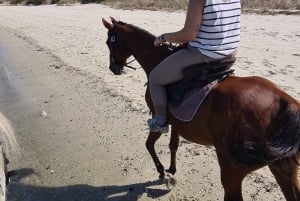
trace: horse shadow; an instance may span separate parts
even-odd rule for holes
[[[164,181],[160,180],[149,181],[142,183],[138,183],[126,185],[121,185],[101,186],[97,187],[88,185],[80,184],[67,186],[53,187],[36,186],[23,184],[19,183],[18,181],[27,176],[34,173],[34,170],[25,168],[17,170],[18,175],[13,178],[13,182],[8,186],[8,197],[7,201],[136,201],[142,196],[146,196],[150,198],[155,199],[160,197],[166,194],[171,191],[164,189],[166,190],[154,188],[155,186],[162,185]]]

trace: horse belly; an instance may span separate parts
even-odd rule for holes
[[[172,124],[172,128],[176,130],[183,138],[194,143],[195,143],[208,146],[212,146],[213,144],[213,136],[211,130],[209,129],[210,125],[209,119],[207,113],[206,113],[200,108],[199,110],[192,121],[188,122],[184,122],[177,120]]]

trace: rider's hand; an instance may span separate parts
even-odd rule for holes
[[[162,35],[160,36],[155,38],[154,42],[154,46],[162,46],[166,41],[164,37],[164,35]]]

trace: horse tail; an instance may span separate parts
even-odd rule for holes
[[[297,160],[297,156],[300,149],[300,105],[296,103],[296,107],[285,103],[283,107],[279,111],[266,130],[266,136],[268,136],[267,140],[263,140],[258,138],[255,142],[245,142],[242,147],[240,147],[238,154],[235,154],[238,163],[245,164],[249,166],[270,163],[277,161],[283,158],[290,159],[299,164]]]
[[[14,154],[19,154],[17,142],[14,133],[14,131],[10,123],[6,117],[0,112],[0,144],[2,144],[4,154],[5,153],[9,158],[9,155]]]
[[[268,154],[271,160],[277,160],[281,158],[288,158],[295,157],[297,154],[300,148],[300,109],[296,110],[288,110],[286,114],[281,116],[280,118],[282,121],[282,125],[276,130],[274,132],[269,142],[267,142],[267,145],[269,152]]]

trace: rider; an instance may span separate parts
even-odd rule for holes
[[[185,67],[198,63],[210,62],[214,60],[220,60],[234,57],[240,40],[240,25],[241,5],[240,0],[189,0],[184,27],[180,30],[176,32],[162,34],[154,40],[154,46],[161,46],[164,42],[179,43],[188,43],[187,47],[171,55],[162,61],[149,75],[149,88],[154,108],[154,114],[153,118],[147,121],[151,132],[160,132],[164,133],[168,132],[167,117],[166,119],[167,109],[167,97],[165,89],[165,85],[175,82],[183,78],[182,69]]]

